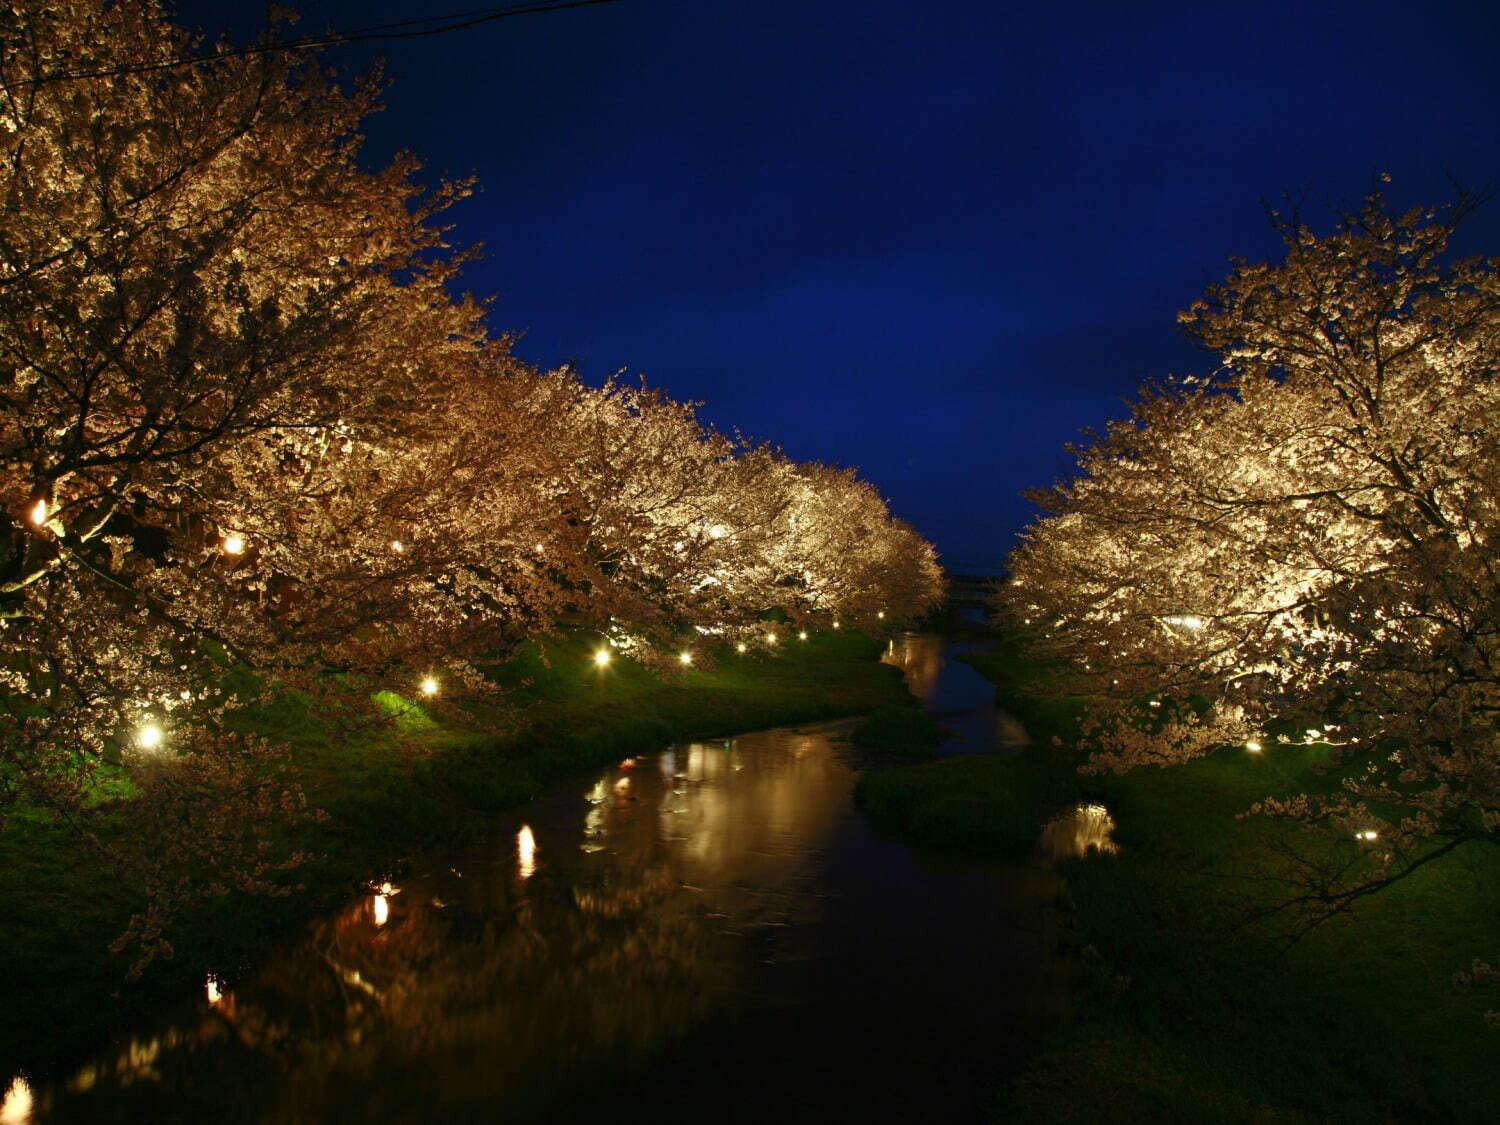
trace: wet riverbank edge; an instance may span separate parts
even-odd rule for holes
[[[93,1047],[136,1014],[200,985],[208,966],[249,965],[305,922],[338,905],[379,873],[397,874],[408,859],[478,835],[497,811],[524,802],[557,777],[678,742],[776,726],[917,707],[897,669],[878,662],[883,642],[856,634],[827,632],[769,653],[721,653],[713,669],[688,668],[666,677],[621,658],[600,669],[592,660],[598,642],[587,634],[551,638],[525,647],[492,674],[514,690],[504,734],[485,734],[439,718],[412,701],[384,700],[399,712],[395,730],[347,739],[334,738],[293,699],[283,699],[255,720],[264,733],[287,741],[311,804],[328,812],[326,822],[299,828],[290,843],[315,856],[292,876],[299,890],[283,898],[235,896],[212,900],[176,926],[173,958],[152,964],[139,981],[125,981],[131,955],[106,949],[138,906],[138,893],[95,857],[71,829],[22,810],[0,835],[0,963],[6,970],[6,1003],[0,1006],[0,1074],[47,1072]]]
[[[1466,847],[1290,943],[1295,918],[1272,909],[1289,893],[1273,876],[1285,872],[1290,847],[1316,858],[1320,845],[1291,825],[1239,815],[1262,797],[1336,789],[1341,778],[1321,747],[1280,747],[1259,755],[1231,747],[1186,766],[1136,770],[1122,777],[1078,777],[1075,740],[1081,700],[1052,698],[1034,689],[1047,670],[1027,660],[1024,637],[1000,635],[989,649],[961,655],[995,683],[997,705],[1024,721],[1035,745],[1019,756],[953,758],[865,775],[858,798],[870,814],[908,837],[977,853],[1014,855],[1032,848],[1046,813],[1074,799],[1103,802],[1115,818],[1118,853],[1061,861],[1056,926],[1073,1019],[997,1097],[994,1121],[1127,1120],[1491,1120],[1500,1101],[1500,1036],[1485,1027],[1481,1013],[1500,1006],[1500,994],[1457,990],[1451,976],[1500,949],[1500,848]]]

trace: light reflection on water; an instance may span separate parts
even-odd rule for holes
[[[435,1105],[542,1104],[603,1058],[621,1065],[741,1004],[747,936],[757,937],[753,960],[775,954],[764,933],[816,920],[825,903],[813,870],[847,800],[853,775],[833,751],[831,729],[769,731],[724,742],[690,744],[659,755],[656,770],[632,760],[602,772],[592,784],[526,808],[526,823],[504,825],[485,855],[463,855],[418,878],[381,884],[314,928],[308,941],[277,956],[251,981],[231,982],[216,974],[193,1014],[46,1089],[38,1105],[87,1119],[87,1099],[177,1097],[205,1072],[278,1075],[261,1086],[277,1103],[245,1110],[245,1118],[352,1116],[362,1104],[380,1119],[418,1114],[419,1091]],[[30,1119],[31,1089],[18,1079],[5,1101],[6,1122]]]
[[[901,669],[908,689],[929,709],[935,704],[939,677],[944,665],[944,646],[941,638],[928,634],[904,633],[891,637],[881,661]]]
[[[218,972],[196,990],[196,1002],[163,1016],[69,1076],[12,1086],[3,1107],[18,1122],[113,1120],[320,1121],[576,1120],[604,1105],[613,1115],[641,1116],[662,1097],[725,1121],[780,1120],[794,1104],[806,1120],[976,1120],[988,1110],[996,1070],[1024,1057],[1046,999],[1037,905],[1054,892],[1041,864],[994,865],[926,855],[875,833],[850,802],[854,774],[838,752],[845,725],[830,724],[678,746],[557,786],[498,824],[487,844],[437,860],[410,878],[377,882],[246,978]]]
[[[1020,721],[995,706],[995,686],[975,668],[952,657],[970,646],[932,634],[903,633],[890,638],[881,662],[900,668],[907,687],[951,734],[938,746],[938,754],[989,752],[1014,753],[1032,744],[1030,737]]]
[[[1039,852],[1048,859],[1081,858],[1091,854],[1115,854],[1119,847],[1112,838],[1115,822],[1105,806],[1091,803],[1081,803],[1057,815],[1044,826],[1038,848]]]
[[[27,1125],[32,1119],[33,1096],[27,1079],[22,1075],[16,1075],[12,1080],[0,1105],[0,1125]]]

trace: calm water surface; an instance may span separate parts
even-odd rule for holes
[[[993,1093],[1055,1016],[1040,919],[1054,879],[1042,862],[986,863],[953,859],[878,837],[854,807],[849,724],[821,724],[680,746],[562,784],[498,823],[487,845],[427,862],[415,877],[379,881],[246,979],[212,978],[177,1010],[121,1036],[111,1049],[73,1074],[14,1081],[0,1104],[0,1122],[131,1121],[558,1121],[669,1116],[686,1111],[726,1121],[982,1121]],[[1003,737],[975,746],[995,723],[989,684],[949,658],[936,638],[899,638],[912,684],[973,750],[1012,746]],[[962,669],[983,689],[962,696]]]

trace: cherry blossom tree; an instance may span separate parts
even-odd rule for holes
[[[1495,260],[1448,261],[1449,238],[1474,201],[1394,216],[1375,193],[1321,237],[1290,217],[1277,216],[1287,255],[1280,264],[1243,263],[1179,319],[1221,358],[1213,374],[1149,387],[1129,418],[1078,450],[1079,475],[1039,496],[1047,515],[1028,529],[1002,596],[1005,611],[1057,665],[1056,690],[1090,697],[1084,739],[1096,770],[1182,762],[1229,743],[1271,755],[1284,743],[1327,743],[1351,769],[1336,796],[1263,802],[1258,811],[1294,818],[1360,850],[1354,857],[1304,859],[1296,899],[1315,913],[1334,912],[1468,840],[1500,841],[1500,579],[1493,552],[1500,535],[1500,455],[1496,434],[1500,283]]]
[[[0,186],[7,214],[0,241],[0,820],[18,800],[70,819],[88,834],[104,765],[122,768],[136,795],[126,806],[136,853],[112,856],[148,887],[150,906],[131,926],[146,954],[165,948],[164,925],[182,902],[235,885],[265,891],[296,858],[268,847],[267,824],[307,814],[284,749],[243,733],[232,719],[256,694],[297,689],[316,703],[356,704],[381,687],[409,694],[429,677],[447,699],[488,687],[470,662],[564,622],[627,630],[663,653],[682,636],[743,633],[773,609],[826,618],[888,604],[893,616],[919,610],[940,591],[932,549],[891,520],[870,486],[713,432],[664,394],[527,366],[487,331],[483,305],[450,294],[465,253],[448,246],[438,217],[467,187],[419,188],[410,156],[371,172],[358,163],[359,123],[376,105],[378,80],[343,89],[297,52],[201,54],[202,42],[172,26],[156,1],[24,0],[0,13]]]

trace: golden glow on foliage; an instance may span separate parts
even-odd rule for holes
[[[399,554],[404,553],[405,547],[402,541],[398,539],[391,542],[391,548],[393,552]]]
[[[595,652],[593,659],[595,664],[601,668],[605,666],[610,662],[611,656],[608,650],[604,649],[600,649]]]
[[[432,696],[438,693],[439,689],[439,683],[434,677],[428,676],[421,681],[421,690],[424,695]]]
[[[536,858],[537,846],[533,831],[529,825],[522,825],[517,836],[518,860],[518,876],[523,880],[529,879],[535,872],[537,868]]]
[[[727,529],[721,525],[713,525],[708,528],[708,535],[713,539],[719,539],[724,537],[727,533]]]
[[[158,725],[149,722],[144,724],[137,730],[136,739],[137,744],[143,749],[150,750],[159,748],[164,740],[164,733]]]
[[[679,660],[682,665],[687,666],[691,665],[693,662],[693,656],[691,652],[683,651],[679,656]]]
[[[221,545],[223,552],[234,557],[240,555],[244,552],[246,544],[243,537],[234,533],[230,533],[223,538]]]
[[[1200,617],[1193,615],[1170,615],[1161,619],[1167,624],[1192,629],[1201,629],[1205,623]]]

